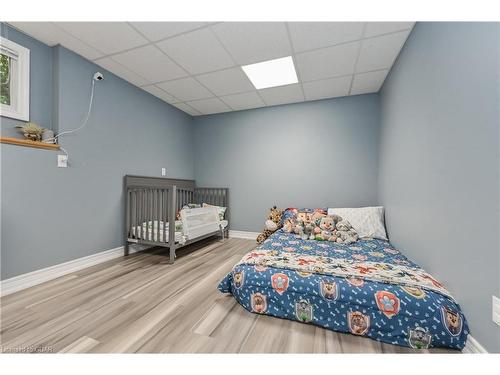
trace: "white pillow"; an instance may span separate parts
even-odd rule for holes
[[[344,208],[328,208],[328,215],[336,214],[349,221],[358,234],[360,238],[376,238],[384,240],[388,240],[384,223],[384,207],[378,207]]]

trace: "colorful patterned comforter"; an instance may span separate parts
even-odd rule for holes
[[[459,306],[444,287],[415,263],[411,262],[388,242],[380,240],[360,240],[350,245],[322,241],[304,240],[295,235],[278,230],[260,246],[246,255],[220,283],[218,288],[221,292],[232,293],[234,297],[243,307],[251,312],[279,317],[317,325],[329,329],[368,337],[380,341],[420,349],[434,347],[463,348],[468,334],[468,326]]]

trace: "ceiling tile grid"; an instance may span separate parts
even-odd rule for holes
[[[111,57],[106,57],[95,61],[98,65],[106,69],[114,74],[135,85],[140,86],[148,85],[149,81],[145,78],[141,76],[133,71],[128,67],[121,64],[115,60]]]
[[[218,40],[210,28],[204,28],[192,32],[168,39],[157,43],[157,46],[175,61],[186,69],[190,74],[199,74],[231,67],[235,64],[232,59]]]
[[[250,92],[224,96],[220,97],[221,100],[233,110],[241,110],[248,109],[257,108],[265,106],[265,104],[259,95],[254,91]]]
[[[235,67],[229,69],[196,76],[196,79],[216,95],[219,96],[240,93],[254,90],[254,87],[240,67]]]
[[[308,82],[303,83],[303,87],[305,95],[306,100],[316,100],[330,98],[340,97],[344,96],[348,96],[353,76],[349,74],[349,76],[340,77]]]
[[[126,52],[120,53],[112,56],[113,59],[124,66],[126,66],[131,70],[144,77],[150,82],[158,82],[176,79],[187,76],[186,71],[179,66],[154,45],[148,45],[146,46],[130,50]]]
[[[350,74],[354,73],[354,68],[359,51],[361,41],[324,48],[308,52],[301,53],[296,55],[296,68],[299,72],[301,79],[305,82],[314,80],[323,79]]]
[[[378,92],[412,29],[415,22],[127,22],[11,22],[12,26],[51,46],[59,44],[81,55],[114,74],[187,113],[194,116],[345,96]],[[292,55],[299,83],[257,90],[242,70],[241,66]]]
[[[205,22],[131,22],[130,25],[134,28],[146,38],[152,42],[158,41],[164,39],[200,28],[208,24]]]
[[[270,88],[264,89],[259,91],[260,95],[268,106],[279,105],[283,104],[301,102],[305,100],[302,89],[300,84],[292,84],[288,85]]]
[[[196,110],[192,107],[185,103],[174,103],[173,106],[193,116],[201,115],[203,114]]]
[[[202,114],[212,114],[226,112],[231,111],[231,108],[225,104],[222,100],[216,97],[204,99],[194,101],[190,101],[185,104],[187,104]]]
[[[170,104],[175,104],[180,102],[180,100],[171,95],[159,87],[155,85],[150,85],[146,86],[141,87],[146,91],[159,98]]]
[[[371,93],[379,91],[389,71],[390,70],[381,70],[377,71],[362,73],[354,75],[350,93],[351,95],[355,95]]]
[[[361,39],[363,34],[364,23],[360,22],[294,22],[288,24],[293,45],[295,52],[299,52],[331,46]]]
[[[197,100],[211,97],[214,95],[202,85],[195,79],[191,77],[188,77],[177,80],[171,81],[167,81],[156,85],[168,93],[181,100],[182,101],[186,101]]]
[[[58,22],[55,24],[68,33],[105,54],[110,54],[147,44],[148,40],[134,30],[131,26],[124,22]]]
[[[287,56],[291,55],[292,51],[291,45],[289,40],[285,23],[281,22],[264,22],[256,24],[251,22],[230,22],[218,24],[212,27],[219,40],[231,55],[238,65],[246,65]]]

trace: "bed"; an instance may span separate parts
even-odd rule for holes
[[[128,255],[130,244],[139,244],[164,247],[169,248],[169,257],[170,263],[174,262],[176,255],[176,250],[184,246],[208,237],[219,235],[223,238],[229,233],[228,188],[219,188],[197,187],[194,180],[173,179],[153,177],[125,175],[124,180],[125,204],[124,216],[125,232],[125,255]],[[171,227],[170,223],[175,223]]]
[[[326,241],[304,240],[292,233],[279,229],[257,248],[246,255],[220,283],[218,287],[221,292],[232,294],[238,303],[251,312],[317,325],[332,330],[371,338],[382,342],[420,349],[439,347],[462,349],[467,339],[468,329],[466,320],[458,304],[442,284],[402,254],[387,241],[376,239],[361,239],[350,245]]]

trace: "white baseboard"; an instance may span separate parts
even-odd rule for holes
[[[0,295],[3,296],[19,291],[44,282],[52,280],[65,275],[103,262],[123,256],[125,247],[121,246],[116,248],[104,251],[84,257],[73,260],[38,270],[17,276],[1,281],[0,286]],[[135,253],[151,246],[130,245],[130,253]]]
[[[470,335],[468,335],[467,339],[466,344],[462,352],[468,354],[475,354],[488,353],[486,349],[475,339]]]
[[[229,237],[232,238],[239,238],[243,239],[256,240],[257,236],[261,233],[255,232],[241,231],[233,230],[229,230]]]

